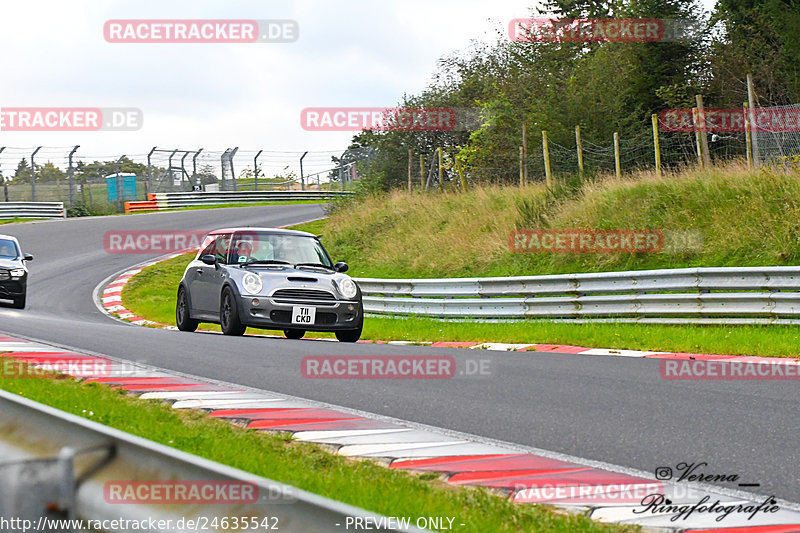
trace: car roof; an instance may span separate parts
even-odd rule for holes
[[[14,237],[10,235],[8,235],[0,234],[0,239],[8,239],[13,241],[19,244],[17,239]]]
[[[209,232],[209,235],[213,235],[237,232],[253,232],[277,234],[301,236],[316,238],[314,234],[302,231],[277,228],[263,227],[235,227],[233,228],[227,228],[214,230]]]

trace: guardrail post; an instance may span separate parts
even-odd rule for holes
[[[43,147],[39,145],[31,155],[31,197],[32,195],[31,201],[36,201],[35,173],[35,164],[34,160],[35,156],[39,151]]]

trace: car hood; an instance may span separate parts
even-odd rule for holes
[[[14,259],[0,258],[0,268],[24,268],[23,262],[19,259]]]

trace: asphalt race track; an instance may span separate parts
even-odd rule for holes
[[[702,472],[740,476],[740,482],[762,484],[751,491],[800,502],[800,432],[798,383],[790,381],[664,381],[659,374],[659,360],[528,352],[509,352],[360,344],[195,334],[126,325],[105,316],[97,308],[91,295],[98,283],[125,268],[159,255],[111,255],[103,250],[103,234],[110,230],[192,230],[244,225],[275,226],[291,224],[322,216],[322,208],[314,204],[190,211],[41,222],[0,226],[0,233],[10,233],[20,238],[25,252],[33,253],[27,307],[23,312],[0,306],[0,331],[209,378],[321,401],[420,423],[647,471],[684,462],[708,462]],[[392,354],[448,354],[463,364],[466,359],[491,359],[492,376],[438,380],[312,380],[301,377],[300,360],[306,355],[388,355]]]

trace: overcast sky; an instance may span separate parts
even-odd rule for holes
[[[5,0],[0,3],[0,48],[2,52],[3,82],[0,86],[0,107],[134,107],[143,110],[143,128],[132,132],[0,132],[0,145],[9,147],[0,157],[0,168],[7,176],[30,147],[45,146],[36,159],[63,166],[68,146],[80,144],[79,159],[112,159],[125,153],[140,161],[152,147],[190,149],[205,148],[209,163],[226,147],[241,147],[236,166],[245,167],[256,150],[266,150],[261,159],[269,176],[289,164],[296,170],[298,155],[307,149],[306,173],[330,167],[330,154],[341,153],[353,135],[349,132],[314,132],[301,129],[300,113],[304,107],[375,107],[396,105],[404,93],[416,93],[427,85],[440,57],[469,46],[472,39],[490,40],[513,18],[529,16],[533,0],[257,0],[195,1],[181,0]],[[299,23],[299,39],[294,43],[208,44],[111,44],[104,39],[103,26],[108,19],[238,19],[293,19]]]

